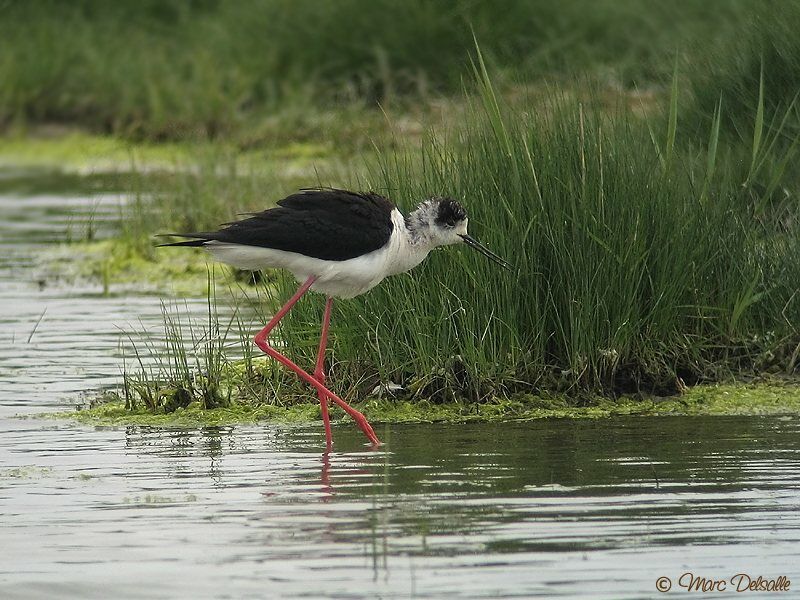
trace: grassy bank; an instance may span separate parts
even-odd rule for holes
[[[800,369],[800,289],[799,46],[794,38],[800,3],[687,2],[667,20],[661,4],[636,2],[508,2],[504,12],[481,2],[453,3],[448,12],[431,3],[285,3],[278,1],[124,4],[119,11],[88,1],[75,3],[10,3],[0,27],[11,58],[0,65],[9,84],[0,100],[0,119],[13,128],[54,119],[149,141],[179,138],[177,166],[144,177],[108,257],[138,275],[167,263],[192,277],[204,274],[191,257],[172,260],[177,249],[153,250],[154,232],[205,230],[277,199],[300,186],[332,185],[384,192],[406,210],[430,195],[453,195],[468,207],[471,232],[514,265],[509,275],[462,248],[436,252],[411,275],[396,276],[366,296],[334,305],[330,382],[348,398],[364,402],[382,382],[399,388],[397,401],[510,412],[512,398],[567,397],[573,407],[599,398],[676,394],[695,384],[768,374],[796,377]],[[264,317],[222,325],[211,310],[205,333],[190,341],[165,318],[172,353],[153,368],[142,364],[127,371],[123,395],[131,411],[219,410],[240,404],[275,416],[308,399],[307,390],[281,371],[253,359],[249,338]],[[307,298],[288,317],[279,334],[301,364],[312,364],[322,304]],[[267,312],[296,285],[288,278],[268,272],[265,284],[243,289]],[[59,54],[42,42],[56,21],[70,25]],[[225,339],[241,330],[234,354],[243,362],[229,360]],[[437,100],[464,86],[462,97]],[[340,33],[364,30],[356,42]],[[65,77],[64,56],[77,66]],[[483,53],[474,52],[471,24]],[[373,108],[377,99],[385,104],[386,116]],[[184,342],[201,350],[187,357]]]
[[[800,237],[796,232],[798,173],[793,166],[797,144],[782,144],[784,130],[765,126],[756,107],[748,141],[720,135],[721,109],[703,140],[681,135],[680,89],[677,83],[666,115],[645,120],[625,110],[555,95],[535,113],[524,113],[498,99],[486,72],[478,71],[479,94],[465,127],[429,136],[418,159],[390,150],[370,166],[362,184],[386,193],[406,208],[429,195],[448,194],[463,200],[471,216],[471,231],[514,265],[509,274],[462,248],[438,251],[411,275],[396,276],[361,298],[335,303],[330,380],[349,400],[369,398],[378,384],[393,384],[401,401],[491,406],[519,396],[564,395],[577,406],[589,398],[678,394],[694,384],[768,373],[794,377],[800,368]],[[272,364],[253,360],[250,337],[267,316],[254,316],[251,322],[221,325],[211,309],[207,329],[188,345],[198,347],[198,340],[215,340],[193,359],[180,353],[182,333],[168,326],[164,335],[175,342],[170,356],[155,370],[128,373],[125,393],[130,409],[158,411],[199,400],[206,409],[232,404],[289,406],[309,400],[307,390]],[[322,304],[312,298],[304,299],[289,315],[279,333],[301,364],[313,364]],[[267,311],[295,288],[289,277],[273,277],[256,305]],[[225,359],[229,334],[245,360],[235,364]]]
[[[433,140],[422,148],[424,168],[420,170],[387,156],[371,181],[374,189],[387,191],[405,207],[430,194],[450,194],[465,201],[471,216],[471,231],[515,265],[512,276],[496,269],[477,255],[455,251],[435,253],[413,276],[398,276],[363,298],[340,304],[338,318],[348,325],[334,339],[337,360],[360,367],[339,375],[352,385],[368,373],[402,384],[410,375],[428,377],[428,395],[458,393],[475,400],[521,390],[555,389],[571,393],[676,392],[683,385],[749,371],[780,369],[792,372],[798,367],[800,254],[795,147],[771,143],[784,132],[765,128],[759,144],[752,143],[753,129],[760,128],[754,112],[749,142],[723,140],[713,125],[702,139],[674,139],[680,108],[668,119],[647,124],[623,112],[611,112],[556,98],[544,109],[529,115],[507,108],[483,79],[483,101],[469,127],[445,141]],[[318,308],[307,302],[294,311],[284,333],[292,341],[292,329],[302,331],[319,318]]]

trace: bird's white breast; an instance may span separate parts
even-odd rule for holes
[[[257,270],[268,268],[284,268],[291,272],[299,282],[303,282],[311,276],[318,278],[310,289],[331,296],[350,298],[364,293],[382,281],[387,276],[407,271],[419,264],[431,250],[427,245],[413,243],[406,227],[404,216],[395,208],[391,214],[393,229],[389,240],[385,246],[361,256],[342,261],[323,260],[292,252],[254,246],[211,241],[204,246],[216,259],[242,269]]]

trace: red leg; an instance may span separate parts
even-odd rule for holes
[[[338,405],[349,415],[354,419],[364,433],[374,445],[379,445],[380,443],[373,430],[362,413],[354,409],[326,387],[320,381],[313,377],[292,361],[271,347],[268,343],[268,335],[279,322],[308,290],[317,278],[309,277],[286,304],[279,310],[267,324],[255,337],[254,341],[261,350],[293,371],[302,379],[316,388],[320,396],[324,395]]]
[[[333,298],[328,296],[325,306],[318,352],[314,376],[320,383],[324,384],[326,376],[324,367],[326,350]],[[326,436],[326,445],[329,452],[332,446],[332,437],[328,409],[328,396],[318,389],[318,394],[320,402],[322,415]]]

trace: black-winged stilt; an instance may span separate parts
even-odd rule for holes
[[[408,271],[423,261],[430,251],[439,246],[465,243],[506,269],[509,264],[467,234],[468,215],[460,203],[450,198],[430,198],[405,217],[389,199],[376,194],[321,188],[302,190],[279,201],[275,207],[229,224],[218,231],[174,234],[191,240],[165,244],[163,246],[199,246],[208,250],[216,259],[242,269],[282,268],[290,271],[301,284],[298,290],[254,338],[258,347],[312,385],[318,392],[328,448],[333,446],[328,411],[328,398],[338,405],[353,418],[373,444],[380,443],[364,415],[350,406],[325,386],[324,361],[333,297],[350,298],[367,292],[388,276]],[[327,295],[315,370],[311,375],[268,344],[268,334],[309,289]]]

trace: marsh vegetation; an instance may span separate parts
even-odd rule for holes
[[[717,579],[740,573],[787,579],[799,561],[797,491],[800,484],[800,179],[798,155],[800,66],[800,1],[686,0],[670,3],[641,0],[2,0],[0,15],[0,513],[7,516],[0,563],[0,597],[157,597],[542,597],[648,597],[666,576],[678,586],[687,569]],[[408,209],[426,195],[456,195],[470,210],[470,232],[514,264],[504,273],[464,248],[448,248],[358,299],[334,303],[329,360],[330,386],[367,415],[385,446],[365,446],[362,433],[334,410],[334,451],[327,450],[315,394],[258,351],[251,338],[297,285],[280,272],[243,273],[212,264],[202,252],[154,248],[154,233],[212,228],[309,184],[374,189]],[[324,302],[305,297],[273,340],[301,364],[312,365]]]
[[[794,34],[800,21],[798,2],[684,2],[675,14],[655,2],[507,2],[501,14],[493,3],[455,2],[447,10],[427,2],[252,2],[124,3],[110,11],[102,2],[13,3],[3,8],[0,118],[9,132],[34,131],[43,123],[66,123],[139,143],[177,143],[181,149],[170,169],[142,170],[130,180],[135,192],[118,237],[109,243],[104,277],[123,277],[130,266],[155,273],[174,259],[152,249],[152,233],[211,228],[241,212],[264,206],[301,185],[333,185],[376,190],[406,208],[427,196],[443,194],[463,199],[471,214],[471,229],[515,266],[510,276],[458,250],[436,253],[411,276],[397,276],[364,297],[337,305],[331,359],[334,384],[350,397],[365,398],[389,382],[409,401],[482,403],[559,392],[578,404],[600,396],[677,394],[688,385],[765,376],[796,378],[800,364],[800,174],[797,157],[800,128],[800,46]],[[174,348],[157,369],[128,371],[124,387],[129,404],[158,410],[198,401],[209,407],[241,400],[289,405],[303,393],[279,372],[252,358],[246,342],[260,315],[294,286],[287,278],[269,272],[253,287],[227,278],[252,317],[219,325],[211,302],[208,321],[194,335],[165,323]],[[321,306],[307,299],[291,313],[279,335],[301,360],[312,361]],[[186,269],[205,278],[201,257]],[[235,387],[219,383],[232,373],[238,378]],[[199,358],[182,354],[187,342]],[[54,36],[63,23],[68,35]]]

